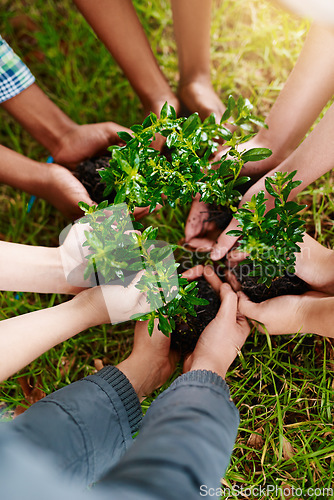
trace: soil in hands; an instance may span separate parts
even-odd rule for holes
[[[205,222],[214,222],[218,229],[222,231],[224,231],[232,219],[232,210],[227,207],[220,206],[215,204],[210,204],[209,207],[209,212],[208,217]]]
[[[205,328],[215,317],[220,307],[220,298],[203,277],[198,280],[198,288],[199,290],[198,297],[208,300],[209,304],[205,306],[201,305],[195,307],[197,315],[196,317],[188,314],[185,322],[182,321],[176,317],[176,327],[171,336],[171,347],[177,350],[183,356],[190,354],[194,350],[199,337]]]
[[[110,156],[104,156],[97,158],[97,157],[86,160],[78,165],[74,174],[80,181],[86,189],[92,200],[98,204],[107,199],[110,204],[113,203],[116,194],[113,190],[107,197],[103,195],[106,186],[105,185],[100,176],[98,171],[109,167]]]
[[[241,264],[232,270],[233,273],[241,285],[241,290],[254,302],[259,303],[269,299],[283,295],[300,295],[309,291],[309,287],[307,283],[295,275],[293,274],[285,274],[281,277],[278,277],[273,280],[269,288],[266,285],[258,283],[258,277],[250,276],[248,275],[251,270],[250,266]]]

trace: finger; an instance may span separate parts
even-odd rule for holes
[[[213,267],[211,266],[205,266],[204,269],[204,274],[203,272],[204,277],[217,294],[220,294],[220,290],[222,283],[222,282],[216,273]]]
[[[232,289],[236,292],[240,290],[241,290],[241,284],[238,280],[234,273],[229,269],[225,269],[225,280],[231,285]]]
[[[198,278],[202,276],[203,275],[204,267],[203,265],[198,265],[182,273],[182,277],[183,277],[189,280],[193,280]]]
[[[216,244],[214,245],[212,250],[210,256],[212,260],[218,260],[225,256],[228,251],[233,247],[238,239],[237,237],[229,236],[225,234],[231,230],[236,230],[239,224],[237,220],[233,218],[229,225],[219,237]]]
[[[226,258],[230,267],[234,267],[235,266],[244,260],[249,254],[246,253],[241,251],[237,248],[232,248],[227,254]]]
[[[207,252],[211,251],[214,245],[214,241],[211,240],[207,238],[192,238],[188,243],[189,246],[195,249],[200,252]]]
[[[185,231],[185,240],[188,241],[194,238],[200,234],[205,231],[205,223],[209,216],[209,210],[208,205],[200,201],[200,196],[198,193],[193,200],[189,214],[186,222]]]
[[[236,321],[237,309],[237,305],[238,301],[237,296],[228,283],[223,283],[220,288],[220,297],[222,302],[220,308],[216,317],[218,319],[223,319],[235,323]]]
[[[239,291],[237,294],[238,300],[238,311],[244,316],[248,318],[254,319],[257,321],[261,321],[259,312],[261,304],[255,303],[250,300],[243,292]]]

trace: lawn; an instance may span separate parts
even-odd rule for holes
[[[240,412],[240,428],[230,466],[223,481],[224,486],[271,485],[288,488],[330,488],[334,482],[333,412],[334,368],[334,343],[329,339],[306,335],[267,338],[254,329],[243,349],[243,358],[233,364],[227,378],[235,402]],[[127,126],[142,120],[141,104],[121,71],[69,0],[36,0],[32,2],[4,1],[0,32],[28,64],[43,89],[71,118],[81,123],[112,120]],[[224,102],[230,94],[250,98],[257,115],[266,116],[281,89],[299,54],[309,26],[308,22],[296,19],[263,0],[214,0],[212,31],[212,78],[214,86]],[[50,350],[18,374],[0,385],[0,400],[11,407],[26,406],[39,394],[38,389],[27,397],[27,382],[47,394],[91,373],[102,363],[118,363],[131,351],[133,324],[126,324],[93,328]],[[2,185],[0,189],[0,238],[7,241],[36,245],[57,246],[59,233],[69,222],[42,200],[36,200],[30,213],[25,210],[30,196]],[[135,4],[161,68],[174,89],[178,78],[177,59],[169,0],[135,0]],[[334,237],[332,218],[334,210],[333,175],[329,173],[307,188],[298,198],[309,206],[304,213],[308,232],[324,245],[333,247]],[[59,295],[19,294],[4,291],[0,296],[0,320],[54,305],[68,298]],[[35,159],[45,161],[48,155],[14,120],[2,111],[0,125],[1,144]],[[160,227],[159,239],[175,243],[183,237],[185,220],[189,207],[178,206],[175,211],[165,210],[144,220],[145,225],[153,222]],[[300,497],[272,493],[258,498],[278,499]],[[148,398],[143,404],[144,412],[151,403]]]

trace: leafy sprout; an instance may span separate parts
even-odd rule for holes
[[[289,173],[285,172],[276,172],[274,176],[265,178],[265,186],[267,191],[275,200],[275,207],[266,213],[266,200],[264,191],[260,191],[257,195],[253,195],[250,201],[246,203],[238,210],[234,216],[240,223],[241,230],[228,231],[227,235],[242,237],[239,241],[241,251],[248,253],[248,257],[242,263],[252,265],[252,270],[248,275],[253,276],[259,276],[258,283],[264,283],[268,288],[274,279],[283,275],[287,272],[291,273],[295,272],[296,253],[301,252],[298,243],[303,242],[304,224],[299,212],[306,207],[288,199],[291,191],[303,181],[292,181],[297,171]]]
[[[131,126],[131,133],[119,132],[119,136],[124,142],[125,146],[111,146],[110,167],[98,172],[106,185],[104,196],[108,195],[112,190],[116,190],[115,205],[127,206],[131,213],[135,207],[149,206],[152,212],[159,204],[167,204],[174,208],[177,202],[182,204],[191,203],[193,197],[199,192],[202,201],[233,208],[237,205],[241,197],[237,187],[248,181],[249,177],[240,177],[241,169],[246,162],[267,158],[272,152],[265,148],[242,150],[242,145],[254,135],[251,131],[253,124],[265,126],[264,121],[251,114],[252,105],[241,97],[237,101],[230,95],[221,123],[217,123],[213,114],[202,122],[197,113],[178,118],[174,109],[167,103],[162,107],[159,118],[152,112],[142,123]],[[149,226],[140,236],[126,230],[126,224],[117,222],[120,214],[108,213],[102,218],[96,213],[107,206],[107,202],[96,208],[80,203],[81,208],[91,217],[92,232],[87,231],[86,236],[90,252],[85,277],[96,274],[107,282],[116,277],[124,281],[126,273],[145,268],[146,272],[136,286],[147,295],[149,303],[157,306],[155,310],[145,315],[142,319],[149,319],[149,333],[153,333],[154,319],[159,318],[159,329],[167,336],[175,327],[174,316],[186,319],[187,313],[196,316],[195,306],[209,304],[206,300],[197,297],[196,282],[190,283],[179,274],[177,294],[170,278],[179,266],[172,260],[168,260],[166,249],[157,247],[150,251],[151,240],[156,240],[157,230]],[[151,144],[158,134],[165,137],[169,153],[168,157],[153,149]],[[212,165],[209,160],[217,150],[219,140],[225,140],[226,151],[219,162]],[[237,128],[232,133],[224,124],[228,120]],[[137,223],[133,223],[136,230],[143,227]],[[110,230],[116,223],[117,229]]]
[[[101,178],[106,184],[105,197],[115,188],[116,192],[115,203],[127,203],[131,211],[136,207],[150,206],[152,212],[158,204],[167,204],[174,208],[177,201],[182,204],[191,203],[193,197],[199,192],[203,201],[233,208],[242,196],[236,188],[250,179],[246,177],[239,177],[242,167],[246,162],[267,158],[272,152],[267,148],[257,148],[242,152],[242,144],[251,138],[254,134],[248,133],[252,124],[264,125],[263,121],[251,114],[252,104],[240,97],[237,103],[231,95],[228,100],[227,107],[220,123],[216,123],[214,113],[202,122],[196,112],[187,118],[177,118],[174,108],[165,103],[158,118],[153,112],[139,125],[131,126],[132,135],[126,132],[119,132],[120,138],[125,142],[125,146],[113,146],[109,148],[112,154],[109,168],[100,171]],[[170,151],[169,159],[152,148],[151,144],[158,134],[166,137],[166,144]],[[213,165],[209,162],[212,154],[216,152],[218,147],[218,140],[224,140],[227,149],[220,161]],[[238,128],[232,133],[224,124],[228,120]]]
[[[155,318],[159,320],[159,328],[167,337],[175,327],[173,317],[177,315],[185,320],[187,313],[196,316],[194,305],[207,305],[208,301],[197,297],[198,290],[196,281],[189,284],[187,280],[177,273],[178,264],[171,257],[176,245],[166,245],[162,242],[156,242],[158,228],[147,227],[142,233],[136,233],[133,229],[142,229],[142,225],[132,220],[126,204],[108,206],[108,201],[92,207],[81,201],[80,206],[87,215],[81,220],[90,227],[85,232],[86,241],[83,245],[88,247],[89,252],[86,257],[87,261],[84,278],[95,276],[98,283],[109,283],[116,279],[121,280],[125,285],[127,277],[131,279],[141,270],[145,270],[136,285],[138,289],[146,294],[147,301],[153,311],[143,316],[142,320],[149,319],[149,331],[152,335]]]

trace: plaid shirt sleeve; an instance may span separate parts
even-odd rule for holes
[[[14,97],[34,83],[35,79],[34,77],[28,68],[14,52],[3,38],[0,35],[0,103],[8,100]]]

